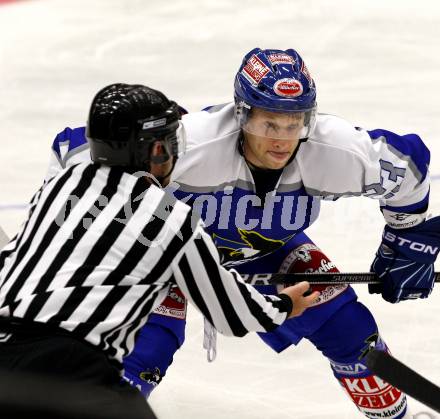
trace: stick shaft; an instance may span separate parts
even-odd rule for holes
[[[378,351],[373,349],[366,355],[366,362],[369,369],[378,376],[387,382],[391,384],[410,396],[436,411],[440,413],[440,389],[439,387],[408,367],[392,356],[384,352]]]
[[[278,273],[254,274],[240,274],[248,284],[255,285],[294,284],[306,280],[312,285],[321,284],[327,285],[328,284],[334,285],[341,284],[379,284],[380,281],[374,273],[369,273],[356,272],[352,273],[309,273],[305,274],[293,273],[282,274]],[[440,282],[440,272],[435,272],[435,282]]]

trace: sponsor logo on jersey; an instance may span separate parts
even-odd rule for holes
[[[311,306],[312,307],[318,306],[331,300],[335,298],[343,292],[348,288],[348,284],[337,284],[339,285],[327,286],[312,286],[312,290],[319,290],[320,294],[318,298]]]
[[[336,266],[333,262],[326,259],[321,259],[319,268],[309,268],[305,270],[305,273],[324,273],[329,272],[333,269],[337,267]]]
[[[358,407],[379,409],[382,408],[387,408],[396,404],[402,396],[402,393],[398,389],[376,376],[372,375],[364,378],[351,378],[347,377],[340,379],[342,385]]]
[[[294,65],[295,61],[292,57],[287,54],[281,53],[275,53],[268,55],[269,61],[273,64],[279,65],[280,64],[289,64]]]
[[[333,272],[337,273],[338,271],[334,263],[328,259],[324,253],[315,245],[312,243],[304,243],[292,250],[283,261],[279,269],[279,273],[320,273]],[[332,300],[343,292],[348,288],[348,285],[344,284],[331,285],[333,286],[321,285],[313,285],[312,290],[319,290],[320,295],[312,306],[316,306]],[[284,287],[279,285],[279,291]]]
[[[176,287],[172,287],[164,301],[154,310],[154,313],[183,320],[186,316],[187,303],[185,298],[180,289]]]
[[[265,75],[270,71],[269,67],[254,54],[248,60],[241,73],[253,84],[258,84]]]
[[[301,83],[297,80],[289,78],[285,78],[277,81],[274,85],[273,89],[276,94],[283,97],[297,97],[303,93],[303,87]]]
[[[367,417],[372,418],[384,418],[395,419],[402,418],[402,414],[404,413],[407,406],[407,402],[406,397],[402,394],[398,401],[392,405],[388,407],[384,408],[375,408],[371,409],[365,408],[361,406],[358,406],[359,410]],[[415,419],[418,416],[414,416]],[[431,417],[425,418],[428,419]]]
[[[338,363],[331,361],[331,366],[335,373],[340,374],[344,376],[349,375],[358,375],[362,373],[367,370],[367,368],[364,364],[360,363],[348,364],[344,364]]]

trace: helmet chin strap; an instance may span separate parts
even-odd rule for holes
[[[308,139],[308,137],[307,137],[300,139],[296,148],[292,154],[292,155],[287,162],[285,166],[286,166],[292,162],[296,156],[302,143],[306,142]]]

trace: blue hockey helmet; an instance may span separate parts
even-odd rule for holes
[[[235,78],[235,115],[242,129],[252,134],[273,138],[288,139],[288,134],[272,130],[264,133],[260,127],[253,126],[251,122],[252,109],[256,108],[272,113],[287,114],[297,119],[302,116],[301,129],[299,135],[302,140],[307,139],[314,126],[316,111],[316,89],[315,84],[301,56],[293,49],[282,50],[272,49],[261,50],[260,48],[255,48],[246,54]]]

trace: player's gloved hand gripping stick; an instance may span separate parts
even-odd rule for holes
[[[244,275],[246,282],[256,285],[283,284],[290,284],[305,280],[312,284],[368,284],[370,293],[381,293],[384,299],[393,303],[405,300],[428,297],[433,288],[434,282],[440,282],[440,273],[434,272],[434,263],[440,250],[440,217],[434,217],[412,228],[396,230],[386,225],[381,244],[371,267],[371,273],[338,273],[284,274],[276,273]]]
[[[394,303],[404,300],[428,297],[432,290],[436,277],[434,270],[434,264],[440,249],[440,217],[435,217],[410,228],[404,229],[395,229],[385,226],[381,244],[371,267],[371,271],[375,272],[380,280],[380,284],[370,285],[369,289],[370,293],[381,293],[384,299],[389,302]]]

